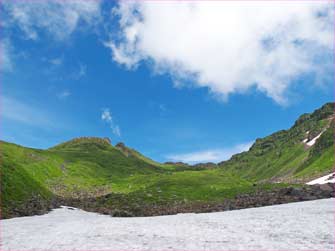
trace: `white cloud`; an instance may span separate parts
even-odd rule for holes
[[[113,12],[119,19],[120,34],[111,34],[112,39],[104,44],[111,49],[113,58],[117,62],[129,68],[134,68],[142,61],[148,62],[153,68],[156,73],[170,73],[178,86],[184,82],[193,82],[193,86],[209,88],[210,92],[223,98],[227,98],[230,93],[242,93],[254,87],[279,103],[284,105],[287,101],[287,92],[294,79],[305,73],[319,73],[317,59],[326,54],[331,55],[333,48],[333,26],[334,14],[332,2],[312,1],[207,1],[185,2],[166,1],[162,2],[144,1],[120,1],[118,6]]]
[[[54,0],[32,1],[19,1],[5,0],[0,2],[0,11],[3,17],[2,20],[3,38],[1,41],[1,71],[11,71],[13,67],[13,58],[9,50],[15,49],[8,46],[12,40],[13,30],[19,29],[22,33],[25,39],[38,40],[42,34],[47,34],[59,41],[66,39],[76,30],[86,27],[95,27],[102,19],[100,6],[101,0]],[[54,66],[60,66],[63,62],[63,57],[46,60]],[[77,77],[79,78],[85,75],[86,71],[86,67],[80,65],[80,70]],[[20,53],[24,53],[22,50]]]
[[[110,112],[109,109],[104,109],[101,115],[101,119],[104,121],[108,122],[112,122],[112,117]]]
[[[7,15],[6,27],[10,27],[12,25],[17,25],[25,34],[26,38],[35,40],[38,39],[41,30],[45,31],[58,39],[62,40],[71,34],[78,26],[80,22],[84,23],[87,25],[91,25],[97,22],[100,17],[100,0],[68,0],[70,1],[58,0],[32,1],[16,1],[6,0],[1,2]]]
[[[181,154],[174,154],[166,156],[166,157],[169,161],[173,161],[177,162],[180,161],[191,164],[200,163],[212,162],[217,163],[222,161],[227,160],[233,155],[241,152],[246,151],[251,147],[252,143],[253,142],[247,142],[249,143],[245,143],[234,146],[230,148],[212,149],[202,151],[198,151],[189,153]]]
[[[119,127],[119,126],[114,123],[112,115],[109,109],[108,108],[104,108],[101,115],[101,119],[109,125],[112,130],[113,134],[114,134],[119,137],[121,136],[121,131]]]

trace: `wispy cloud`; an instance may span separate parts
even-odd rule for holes
[[[72,93],[68,90],[65,90],[57,94],[57,97],[60,99],[64,99],[68,98],[71,94]]]
[[[21,1],[3,0],[0,4],[0,10],[2,17],[2,21],[3,37],[0,41],[1,59],[1,64],[0,71],[12,71],[14,63],[13,62],[12,51],[16,52],[16,47],[10,47],[13,33],[12,30],[16,30],[21,31],[18,36],[33,40],[39,40],[43,35],[47,35],[57,42],[60,42],[68,38],[77,30],[84,30],[87,28],[93,28],[102,21],[101,8],[101,0],[69,0],[71,1],[57,0],[29,1]],[[46,61],[55,66],[60,66],[63,62],[63,58],[54,58]],[[80,66],[79,74],[75,75],[79,78],[85,75],[86,71],[86,66]],[[21,50],[19,53],[23,54],[25,52]]]
[[[63,62],[63,58],[61,57],[57,58],[53,58],[49,60],[49,64],[50,63],[55,66],[63,65],[62,64]]]
[[[11,51],[11,47],[7,39],[1,39],[0,42],[0,72],[11,72],[13,69],[13,63]]]
[[[106,108],[102,111],[101,115],[101,119],[109,125],[109,126],[112,130],[113,134],[114,134],[119,137],[121,136],[121,131],[119,127],[119,126],[114,123],[112,115],[110,111],[110,109]]]
[[[144,1],[120,1],[118,7],[114,9],[114,13],[118,19],[120,29],[115,34],[112,30],[111,39],[105,45],[111,49],[113,60],[129,69],[136,68],[141,62],[149,62],[156,74],[169,73],[179,89],[185,82],[197,87],[207,87],[214,96],[226,99],[231,93],[245,93],[254,88],[264,93],[278,103],[284,105],[288,102],[289,90],[295,79],[306,73],[319,74],[319,68],[324,68],[324,64],[319,64],[320,58],[327,60],[326,64],[333,65],[332,59],[334,31],[334,4],[330,1],[322,1],[317,3],[313,1],[255,1],[251,2],[231,1],[203,1],[187,2],[166,1],[162,2]]]
[[[50,114],[38,107],[36,107],[22,101],[9,97],[1,96],[1,118],[5,119],[28,125],[38,127],[55,127],[55,123],[50,119]]]
[[[80,77],[82,77],[86,75],[87,67],[86,65],[82,64],[80,64],[80,67],[78,75]]]
[[[6,26],[16,25],[24,33],[27,39],[37,40],[42,32],[45,32],[57,39],[62,40],[72,34],[79,24],[89,25],[90,26],[96,24],[100,19],[100,0],[73,0],[69,1],[59,0],[31,1],[16,1],[6,0],[1,2],[4,9],[4,14],[6,14]]]
[[[166,156],[166,159],[170,161],[174,161],[176,162],[180,161],[191,164],[199,163],[212,162],[217,163],[221,161],[228,160],[232,155],[245,151],[249,149],[253,143],[254,142],[246,142],[248,143],[239,144],[229,148],[213,149],[206,150],[180,154],[173,154]]]
[[[84,63],[79,63],[79,67],[78,71],[74,72],[71,77],[76,80],[78,80],[86,76],[87,72],[87,65],[83,64]]]

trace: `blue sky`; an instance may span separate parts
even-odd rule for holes
[[[289,128],[301,113],[310,112],[333,99],[334,70],[333,65],[333,6],[326,2],[315,4],[302,1],[280,5],[265,2],[232,4],[228,2],[211,3],[145,2],[128,1],[119,3],[108,1],[55,1],[4,1],[1,7],[2,17],[1,42],[1,139],[35,148],[47,148],[74,137],[85,136],[110,137],[113,144],[122,141],[127,145],[158,161],[185,161],[191,163],[224,160],[232,154],[247,149],[254,140],[279,130]],[[250,13],[250,20],[245,14]]]

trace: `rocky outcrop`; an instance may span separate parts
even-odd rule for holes
[[[41,215],[49,212],[51,209],[56,208],[60,206],[59,200],[56,198],[52,198],[48,199],[44,198],[39,195],[35,195],[30,198],[30,199],[23,203],[19,205],[6,205],[12,210],[5,210],[1,212],[1,218],[4,219],[16,217],[28,216],[37,215]]]
[[[145,216],[156,215],[166,214],[189,213],[197,213],[212,212],[232,210],[273,205],[294,202],[313,200],[334,197],[334,187],[327,184],[326,185],[306,187],[296,188],[292,187],[279,189],[272,191],[260,191],[253,194],[245,194],[239,195],[232,199],[227,199],[220,203],[198,203],[184,204],[184,203],[172,205],[168,207],[159,207],[147,208],[145,212]]]
[[[82,209],[88,211],[110,215],[114,217],[134,217],[151,216],[168,215],[182,213],[199,213],[223,211],[240,209],[265,206],[295,202],[321,199],[335,197],[335,190],[333,184],[318,185],[298,187],[290,187],[275,189],[270,191],[260,190],[252,194],[242,194],[230,199],[225,199],[221,202],[214,203],[178,201],[167,203],[157,204],[143,203],[139,202],[131,203],[127,197],[119,194],[110,194],[96,198],[85,198],[79,199],[55,197],[48,201],[44,200],[38,196],[33,198],[24,205],[16,208],[8,215],[5,218],[43,214],[62,205],[70,206]],[[112,204],[107,202],[112,200]]]
[[[127,147],[126,146],[123,142],[120,142],[116,144],[115,147],[121,151],[126,157],[128,157],[132,155],[132,150]]]
[[[84,201],[76,200],[68,201],[64,201],[61,203],[71,206],[83,209],[87,211],[96,212],[113,216],[114,217],[134,217],[151,216],[168,215],[182,213],[199,213],[223,211],[240,209],[265,206],[295,202],[321,199],[334,197],[334,187],[330,184],[323,184],[325,185],[280,188],[269,191],[264,190],[260,190],[252,194],[242,194],[235,197],[236,198],[225,199],[221,202],[216,203],[194,202],[177,201],[168,203],[158,204],[142,203],[138,202],[134,203],[119,203],[124,206],[116,206],[116,204],[106,204],[105,201],[116,201],[120,202],[128,200],[127,198],[117,195],[110,194],[103,197],[88,199]]]

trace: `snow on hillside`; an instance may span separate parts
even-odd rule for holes
[[[322,184],[331,183],[335,183],[335,172],[333,173],[332,173],[328,175],[318,178],[307,183],[305,184],[310,185]]]
[[[81,210],[63,208],[54,210],[48,214],[41,216],[15,218],[1,221],[2,250],[138,250],[226,250],[230,249],[239,250],[334,250],[334,199],[320,200],[265,207],[214,213],[192,214],[182,214],[169,216],[127,218],[113,218],[109,216],[86,212]]]
[[[322,135],[324,131],[322,131],[322,132],[312,139],[305,144],[309,146],[309,147],[313,146],[318,138]],[[305,143],[307,141],[304,140],[303,142]]]

